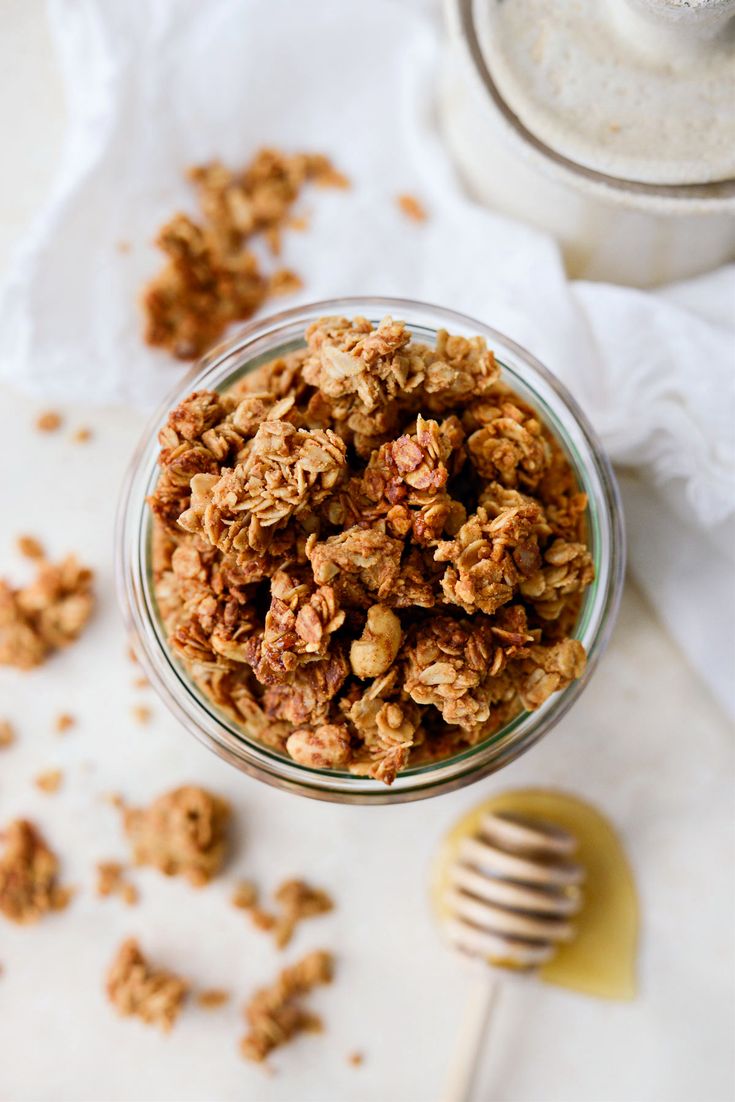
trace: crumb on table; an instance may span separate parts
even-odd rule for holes
[[[278,272],[269,278],[262,270],[260,260],[251,247],[255,238],[265,240],[274,256],[280,252],[282,230],[292,221],[291,208],[308,182],[324,187],[348,187],[348,181],[322,154],[287,154],[269,148],[261,149],[241,172],[232,171],[217,161],[191,168],[188,175],[197,192],[201,216],[196,220],[180,212],[161,228],[156,242],[167,258],[165,266],[144,290],[145,341],[187,361],[201,355],[224,331],[231,322],[249,318],[270,295],[291,292],[301,284],[293,272]]]
[[[199,1006],[205,1009],[215,1009],[229,1002],[231,996],[230,992],[222,989],[214,988],[201,990],[196,996],[196,1001]]]
[[[74,555],[69,555],[58,564],[39,560],[36,577],[29,585],[15,589],[4,579],[0,579],[0,665],[7,665],[26,670],[42,664],[54,650],[68,646],[78,638],[95,608],[92,588],[93,572],[81,564]]]
[[[52,432],[56,431],[61,427],[63,420],[61,416],[57,411],[51,410],[47,410],[39,414],[36,420],[35,425],[37,430],[43,432]]]
[[[200,787],[190,785],[178,788],[160,796],[147,808],[123,808],[124,830],[131,844],[135,864],[150,865],[169,876],[182,875],[195,887],[203,886],[220,871],[226,857],[226,833],[231,814],[229,804],[217,796]]]
[[[288,945],[299,922],[305,919],[329,912],[335,907],[331,898],[324,890],[314,888],[302,879],[292,879],[284,882],[277,888],[274,895],[276,910],[267,910],[259,906],[257,888],[250,882],[240,882],[231,900],[235,906],[248,912],[254,925],[259,929],[273,933],[277,948],[282,949]]]
[[[136,904],[140,898],[137,888],[126,879],[126,869],[124,865],[118,862],[111,861],[97,862],[97,883],[96,887],[97,895],[101,897],[118,896],[129,906]]]
[[[410,194],[402,194],[397,197],[398,205],[402,213],[412,220],[418,222],[426,221],[428,216],[425,208],[419,200],[414,196]]]
[[[286,1043],[301,1032],[321,1032],[324,1025],[319,1017],[304,1007],[303,1000],[315,986],[331,983],[333,973],[333,959],[330,953],[318,950],[310,953],[295,964],[282,970],[272,985],[257,990],[245,1007],[245,1016],[249,1028],[240,1045],[241,1054],[253,1062],[263,1062],[274,1049]]]
[[[144,1023],[155,1025],[168,1032],[174,1025],[189,991],[189,984],[177,974],[152,966],[143,954],[136,940],[131,937],[121,945],[108,972],[106,988],[109,1000],[122,1016],[138,1016]]]
[[[54,723],[54,729],[56,733],[61,734],[66,732],[76,725],[76,719],[71,713],[59,713],[56,717]]]
[[[31,535],[23,534],[17,537],[16,543],[20,554],[29,559],[34,560],[41,560],[45,558],[45,551],[40,541]]]
[[[14,744],[16,737],[15,731],[13,725],[7,720],[0,720],[0,749],[7,748]]]
[[[49,912],[61,910],[67,906],[72,894],[71,889],[58,885],[58,860],[46,843],[39,830],[30,821],[19,819],[10,823],[0,834],[0,841],[4,841],[5,847],[0,859],[0,912],[7,918],[19,924],[33,923]]]
[[[74,443],[88,443],[92,438],[93,434],[91,429],[85,426],[80,426],[72,433],[71,440]]]
[[[53,794],[57,792],[61,786],[63,779],[63,774],[61,770],[57,768],[52,768],[44,771],[37,775],[34,780],[35,786],[42,792],[48,794]]]
[[[137,724],[144,725],[150,721],[152,714],[151,709],[144,705],[137,705],[132,708],[132,715]]]
[[[231,897],[231,901],[234,907],[247,910],[255,906],[257,902],[258,894],[255,885],[250,881],[239,881]]]

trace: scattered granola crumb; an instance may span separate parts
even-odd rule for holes
[[[351,1066],[356,1067],[360,1067],[364,1062],[364,1055],[360,1052],[356,1051],[348,1054],[348,1062]]]
[[[133,707],[132,712],[133,717],[138,724],[145,725],[150,721],[152,714],[151,709],[143,705],[137,705]]]
[[[39,790],[47,794],[52,794],[57,792],[61,786],[63,779],[63,774],[61,770],[56,768],[44,771],[36,776],[34,783]]]
[[[143,955],[135,939],[131,938],[121,944],[108,973],[106,987],[109,1000],[122,1016],[137,1016],[147,1024],[153,1024],[168,1032],[174,1025],[189,991],[189,984],[179,976],[171,972],[154,968]]]
[[[30,585],[14,590],[6,580],[0,578],[0,665],[8,665],[27,670],[39,665],[55,650],[67,646],[78,638],[92,613],[94,605],[92,589],[93,572],[80,564],[74,555],[70,555],[56,565],[40,560],[35,580]]]
[[[54,724],[55,733],[61,734],[65,733],[76,725],[76,719],[71,713],[61,713],[57,715]]]
[[[222,989],[213,988],[200,991],[196,997],[197,1004],[204,1009],[215,1009],[229,1002],[231,996],[230,992]]]
[[[286,223],[286,227],[297,232],[305,232],[309,227],[309,219],[305,216],[302,215],[298,216],[292,216],[287,219]]]
[[[351,184],[349,178],[344,174],[334,168],[330,163],[323,159],[324,166],[322,171],[317,174],[314,181],[317,186],[326,188],[331,187],[345,190],[350,188]]]
[[[237,173],[216,162],[192,168],[188,174],[197,191],[201,212],[200,222],[178,213],[160,231],[156,242],[168,259],[165,266],[144,291],[145,339],[148,344],[164,348],[184,361],[198,356],[221,335],[232,321],[248,319],[270,295],[295,290],[298,278],[292,273],[278,273],[270,279],[263,273],[256,253],[250,247],[256,237],[264,238],[274,256],[280,253],[281,233],[291,218],[291,208],[308,182],[324,187],[346,187],[348,182],[323,155],[305,154],[287,155],[273,149],[261,149],[243,171]]]
[[[282,883],[274,894],[274,900],[280,910],[277,914],[258,906],[258,893],[256,888],[250,881],[244,881],[238,884],[232,897],[233,905],[248,912],[252,922],[259,929],[273,933],[277,948],[282,949],[288,945],[299,922],[310,917],[325,913],[333,909],[334,905],[330,896],[322,890],[313,888],[302,880],[292,879]]]
[[[16,738],[15,731],[12,724],[7,720],[0,720],[0,749],[9,747],[15,742]]]
[[[116,244],[117,251],[123,254],[128,254],[131,250],[131,243],[126,240],[119,240]]]
[[[402,194],[397,197],[398,205],[403,214],[412,220],[418,222],[422,222],[427,220],[427,213],[424,207],[416,197],[410,194]]]
[[[133,688],[138,690],[145,689],[150,687],[150,683],[146,677],[138,677],[133,680],[131,684]]]
[[[49,410],[41,413],[37,418],[35,424],[37,430],[44,432],[53,432],[58,430],[62,424],[62,417],[57,411]]]
[[[25,534],[18,536],[16,543],[20,554],[29,559],[34,560],[43,560],[45,557],[45,552],[43,546],[35,537]]]
[[[257,890],[254,884],[250,881],[241,881],[237,883],[231,899],[232,904],[237,908],[248,910],[256,905],[258,896]]]
[[[275,898],[281,909],[274,928],[274,934],[277,947],[282,950],[290,941],[299,922],[331,911],[334,906],[333,900],[325,891],[313,888],[302,880],[293,879],[282,883],[275,893]]]
[[[323,1027],[321,1018],[304,1008],[302,1001],[316,985],[331,983],[333,972],[333,957],[326,951],[313,951],[296,964],[282,970],[273,985],[257,990],[245,1008],[245,1015],[249,1028],[248,1033],[242,1039],[240,1048],[243,1056],[255,1062],[263,1062],[271,1051],[287,1042],[301,1032],[320,1032]]]
[[[134,664],[138,664],[138,659],[135,651],[132,646],[129,646],[127,652],[127,656],[130,662]]]
[[[76,429],[71,436],[71,441],[74,443],[87,443],[92,439],[93,433],[88,427],[83,426]]]
[[[122,811],[125,809],[126,805],[124,799],[120,793],[111,792],[113,793],[108,793],[103,796],[104,801],[117,810]]]
[[[129,906],[138,903],[139,895],[137,888],[125,878],[125,866],[117,862],[97,862],[97,894],[101,897],[106,897],[117,894]]]
[[[68,904],[72,894],[71,889],[60,887],[57,882],[58,860],[46,844],[41,834],[30,821],[19,819],[10,823],[0,835],[0,840],[5,841],[5,849],[0,859],[0,911],[7,918],[19,924],[33,923],[50,911],[63,910]]]
[[[268,294],[271,296],[276,296],[293,293],[303,288],[303,281],[294,271],[285,268],[278,270],[271,275],[268,285]]]
[[[154,866],[166,875],[183,875],[196,887],[202,886],[218,873],[224,862],[226,851],[226,830],[230,817],[230,807],[224,800],[200,787],[183,786],[159,797],[146,809],[124,808],[124,830],[131,842],[135,864]]]

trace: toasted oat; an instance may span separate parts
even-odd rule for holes
[[[289,269],[284,268],[278,270],[271,275],[268,284],[268,294],[273,297],[281,295],[294,293],[303,287],[303,281],[296,273]]]
[[[237,907],[248,911],[251,920],[258,929],[273,933],[277,948],[282,949],[288,945],[299,922],[333,910],[334,904],[330,896],[322,890],[313,888],[303,880],[294,879],[283,882],[274,893],[275,910],[267,910],[258,906],[258,892],[251,882],[240,882],[232,899],[233,904]]]
[[[205,1009],[216,1009],[230,1001],[231,996],[231,992],[221,989],[213,988],[203,990],[197,993],[196,997],[196,1001],[199,1006]]]
[[[36,776],[34,782],[37,788],[44,793],[49,794],[53,794],[57,792],[61,786],[63,779],[63,772],[59,769],[55,768],[46,770]]]
[[[19,551],[23,556],[32,560],[43,560],[45,557],[45,552],[41,543],[34,537],[30,535],[24,534],[17,537],[16,543]]]
[[[275,893],[275,899],[281,910],[275,925],[275,938],[277,947],[282,950],[290,941],[297,924],[305,919],[329,912],[334,908],[333,900],[325,891],[313,888],[304,881],[294,879],[282,883]]]
[[[325,951],[316,951],[309,954],[296,964],[282,970],[273,985],[257,990],[245,1008],[245,1015],[249,1028],[241,1043],[240,1049],[243,1056],[255,1062],[263,1062],[274,1049],[286,1043],[301,1032],[320,1032],[323,1027],[321,1019],[303,1006],[303,1000],[316,985],[331,983],[333,972],[333,957]]]
[[[35,826],[28,821],[20,819],[12,822],[0,834],[0,840],[5,841],[5,848],[0,860],[0,913],[10,920],[20,924],[33,923],[50,911],[62,910],[67,906],[72,894],[71,890],[58,885],[58,861]]]
[[[423,344],[400,320],[330,317],[309,326],[304,347],[261,367],[227,394],[197,390],[172,410],[159,435],[161,473],[150,503],[154,518],[153,579],[171,647],[207,696],[259,741],[308,768],[344,770],[391,784],[403,768],[446,758],[489,739],[525,708],[534,709],[583,673],[586,656],[572,636],[584,592],[595,575],[584,528],[586,500],[556,439],[531,408],[506,385],[486,341],[438,332],[433,345]],[[251,916],[264,928],[277,929],[277,916],[251,903]]]
[[[86,443],[90,441],[93,435],[92,430],[85,426],[80,426],[71,434],[71,441],[74,443]]]
[[[258,896],[257,887],[250,881],[240,881],[236,886],[231,898],[232,905],[239,909],[248,910],[256,905]]]
[[[77,639],[93,611],[92,572],[78,562],[75,556],[69,555],[57,565],[40,560],[36,578],[31,584],[20,589],[13,589],[7,581],[0,579],[0,665],[9,665],[26,670],[39,665],[56,649],[65,647]]]
[[[16,735],[13,725],[7,720],[0,720],[0,749],[6,748],[12,745],[16,739]]]
[[[143,955],[135,939],[130,938],[121,945],[108,972],[106,988],[109,1000],[122,1016],[136,1016],[146,1023],[156,1025],[167,1033],[175,1024],[189,990],[189,984],[179,976],[171,972],[154,968]]]
[[[71,713],[61,713],[57,715],[54,724],[54,728],[57,733],[62,734],[66,732],[76,725],[76,719]]]
[[[400,194],[397,198],[398,205],[402,213],[412,220],[418,222],[426,221],[428,216],[426,210],[420,201],[414,196],[410,194]]]
[[[349,1064],[354,1067],[360,1067],[364,1062],[364,1056],[361,1052],[355,1051],[349,1054],[347,1059]]]
[[[161,796],[152,803],[148,809],[124,808],[123,813],[124,828],[132,847],[135,864],[154,866],[166,875],[183,875],[196,887],[202,886],[218,873],[224,862],[226,853],[226,830],[230,816],[230,807],[225,801],[202,788],[193,786],[183,786]]]
[[[36,430],[44,432],[52,432],[56,431],[61,427],[63,420],[60,414],[56,411],[52,410],[47,410],[38,415],[35,424]]]
[[[139,896],[138,889],[125,878],[125,866],[117,862],[97,862],[97,894],[101,897],[108,897],[112,895],[117,895],[128,905],[133,905],[138,902]]]
[[[280,253],[281,233],[291,218],[291,208],[306,183],[342,188],[348,184],[324,156],[308,154],[286,155],[271,149],[262,149],[242,172],[236,173],[217,162],[190,169],[189,176],[197,190],[201,211],[199,222],[181,213],[160,230],[157,243],[167,257],[167,265],[144,291],[145,339],[149,344],[167,349],[180,359],[193,359],[214,342],[231,322],[251,316],[270,295],[289,292],[301,285],[295,273],[280,271],[269,277],[262,273],[259,260],[250,247],[256,237],[264,238],[275,256]]]
[[[137,705],[132,708],[132,715],[137,724],[144,725],[151,721],[150,720],[152,715],[151,709],[149,707],[142,705]]]

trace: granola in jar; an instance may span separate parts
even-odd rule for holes
[[[328,317],[308,327],[305,347],[260,367],[225,393],[195,391],[171,412],[160,433],[159,480],[149,502],[154,518],[153,566],[156,595],[171,648],[210,700],[241,724],[249,736],[311,768],[341,770],[391,784],[407,766],[446,759],[489,738],[525,709],[533,710],[584,673],[586,654],[572,632],[585,589],[595,577],[585,531],[586,499],[556,438],[526,402],[506,385],[486,341],[438,332],[433,346],[418,342],[405,324],[387,317],[376,327],[364,318]]]

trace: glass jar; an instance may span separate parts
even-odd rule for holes
[[[244,326],[234,337],[212,350],[182,381],[150,421],[135,454],[124,485],[118,515],[116,543],[116,569],[119,600],[139,657],[154,689],[187,729],[232,765],[258,779],[294,793],[337,802],[378,804],[412,801],[463,787],[499,769],[520,755],[554,727],[573,704],[592,675],[610,637],[619,604],[624,570],[624,542],[619,495],[611,466],[585,415],[563,386],[532,355],[485,324],[448,310],[403,299],[343,298],[292,309]],[[464,336],[482,335],[495,352],[503,376],[557,436],[588,499],[587,525],[596,578],[586,591],[574,633],[588,651],[586,673],[534,712],[523,712],[488,739],[447,759],[401,771],[391,788],[372,779],[338,771],[306,767],[248,737],[247,731],[205,697],[168,645],[153,589],[151,562],[152,517],[145,500],[157,483],[158,430],[172,408],[194,389],[226,390],[255,367],[303,346],[306,326],[324,315],[364,316],[376,323],[387,314],[403,319],[417,339],[432,344],[440,327]]]

